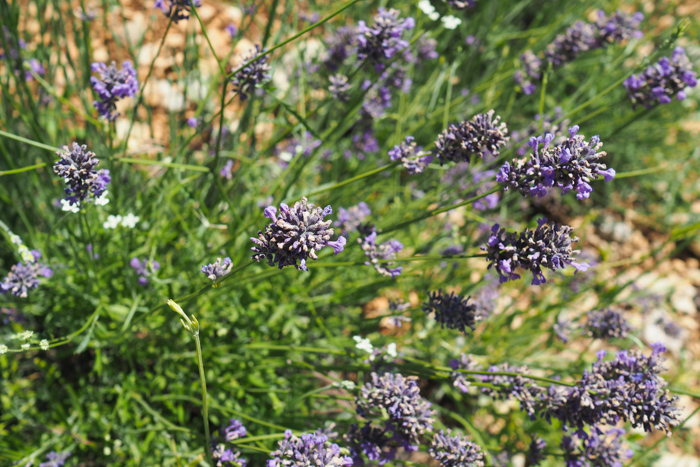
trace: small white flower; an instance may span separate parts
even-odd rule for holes
[[[282,161],[287,162],[291,161],[293,159],[294,155],[291,153],[287,151],[282,151],[278,156]]]
[[[436,11],[434,7],[429,0],[420,0],[417,5],[420,10],[427,15],[431,16],[430,15],[435,13]]]
[[[33,336],[34,332],[30,330],[20,333],[15,335],[15,339],[20,340],[27,340],[31,338]]]
[[[373,353],[373,347],[369,339],[367,338],[363,338],[359,336],[354,336],[353,338],[357,344],[356,343],[356,348],[360,350],[362,350],[368,353]]]
[[[43,339],[40,341],[40,345],[41,349],[45,351],[49,349],[49,343],[47,339]]]
[[[29,343],[26,343],[21,345],[21,349],[25,351],[29,350],[31,346]]]
[[[0,346],[0,355],[1,355],[5,354],[8,350],[8,347],[6,345],[2,344]]]
[[[107,197],[108,192],[109,191],[105,190],[100,197],[94,199],[94,201],[95,205],[100,206],[104,206],[108,204],[109,203],[109,199]]]
[[[440,18],[440,14],[438,12],[434,12],[428,15],[428,17],[432,20],[434,21],[439,19]]]
[[[81,203],[77,202],[71,205],[69,201],[65,199],[61,199],[60,202],[62,206],[62,211],[69,212],[78,213],[80,210],[80,204]]]
[[[122,216],[120,215],[109,215],[106,221],[102,224],[105,229],[116,229],[122,221]]]
[[[440,18],[443,23],[445,28],[451,30],[456,28],[462,23],[462,19],[449,15],[451,16],[447,16]]]
[[[121,225],[128,228],[134,228],[139,221],[140,221],[140,217],[136,216],[132,213],[130,211],[122,220]]]
[[[397,347],[395,343],[391,343],[389,344],[388,344],[386,352],[387,352],[387,354],[393,358],[395,358],[398,356],[397,351]]]
[[[10,238],[11,242],[16,245],[20,245],[22,244],[22,240],[21,239],[18,235],[14,234],[10,236]]]

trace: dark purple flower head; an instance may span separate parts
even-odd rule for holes
[[[71,452],[69,451],[58,453],[54,451],[50,451],[46,456],[47,462],[42,462],[44,463],[39,464],[39,467],[60,467],[64,466],[66,461],[71,454]]]
[[[233,176],[233,173],[234,163],[233,159],[229,159],[222,168],[219,173],[222,178],[226,178],[227,180],[231,180]]]
[[[592,426],[590,435],[581,430],[566,436],[562,438],[561,447],[564,452],[564,466],[569,467],[595,467],[599,466],[614,467],[622,467],[625,461],[633,456],[633,451],[623,447],[621,437],[626,432],[620,428],[613,428],[606,432],[597,426]]]
[[[403,141],[400,145],[397,145],[388,153],[392,161],[400,161],[410,175],[422,173],[425,169],[433,160],[433,156],[431,155],[420,157],[416,156],[422,152],[422,147],[416,147],[413,136],[407,136],[404,143]]]
[[[230,419],[230,424],[221,430],[221,437],[227,442],[232,442],[247,435],[247,430],[239,420],[235,419]]]
[[[427,313],[434,313],[434,319],[441,324],[442,328],[455,329],[465,334],[468,334],[467,328],[473,331],[479,318],[474,304],[469,304],[469,296],[465,299],[458,295],[453,293],[446,294],[440,289],[429,294],[428,299],[424,305],[423,310]]]
[[[597,14],[598,16],[595,25],[597,32],[595,42],[597,47],[604,47],[611,43],[620,42],[633,38],[641,38],[643,35],[639,28],[644,16],[642,12],[637,12],[631,15],[619,10],[608,18],[603,10],[599,10]]]
[[[532,439],[528,449],[527,458],[530,466],[539,466],[546,457],[545,451],[547,444],[545,440],[538,436],[534,436]]]
[[[385,412],[388,417],[388,423],[394,433],[394,437],[406,450],[416,450],[419,443],[419,437],[427,432],[432,431],[433,417],[434,412],[430,408],[431,404],[423,399],[420,395],[420,391],[414,378],[404,378],[401,374],[385,373],[380,376],[376,373],[371,373],[371,380],[362,387],[360,393],[356,398],[357,413],[362,417],[369,418]]]
[[[53,276],[53,271],[47,266],[37,262],[38,258],[35,255],[35,260],[25,263],[20,262],[13,266],[8,274],[0,284],[0,293],[4,293],[8,292],[16,296],[24,298],[27,297],[29,291],[35,289],[39,286],[39,276],[47,278]]]
[[[111,180],[108,169],[95,169],[99,162],[94,153],[88,150],[86,145],[79,145],[74,142],[71,148],[64,146],[62,150],[57,152],[60,158],[53,167],[54,172],[65,180],[68,186],[64,191],[70,196],[66,198],[72,205],[88,199],[92,194],[92,198],[99,198],[105,191]]]
[[[266,55],[258,58],[266,49],[261,50],[261,46],[256,43],[255,49],[250,51],[250,53],[244,60],[245,66],[235,74],[232,80],[233,88],[238,94],[241,101],[247,100],[248,96],[257,86],[262,84],[271,79],[269,72],[270,68],[267,62],[268,56]]]
[[[201,271],[204,274],[213,282],[214,282],[228,274],[231,270],[233,266],[231,259],[227,257],[222,260],[221,258],[217,258],[217,261],[214,263],[202,266]]]
[[[638,75],[634,74],[625,80],[624,85],[630,98],[634,105],[640,104],[648,108],[652,107],[656,104],[670,104],[674,95],[678,101],[685,99],[687,89],[697,86],[697,78],[691,63],[682,47],[677,47],[673,52],[671,58],[663,57],[655,64],[649,67],[642,73]]]
[[[481,450],[481,447],[465,438],[460,434],[452,436],[449,430],[446,434],[442,429],[441,431],[435,434],[429,451],[430,455],[442,465],[446,467],[482,467],[485,465],[484,460],[484,454]]]
[[[580,54],[592,48],[596,37],[596,30],[594,26],[588,23],[582,21],[578,21],[564,33],[557,36],[553,42],[546,47],[544,54],[546,60],[555,66],[559,66],[572,61],[577,58]]]
[[[181,20],[185,20],[189,18],[189,12],[193,5],[198,8],[201,6],[201,0],[155,0],[154,5],[154,9],[159,9],[168,17],[172,17],[174,22],[177,23]]]
[[[267,461],[267,467],[310,467],[314,466],[339,467],[348,467],[353,465],[353,460],[348,456],[342,455],[338,445],[329,442],[327,436],[317,433],[309,433],[303,434],[300,438],[292,434],[291,430],[285,431],[285,439],[279,442],[279,449],[271,453],[272,459]]]
[[[104,63],[98,62],[93,63],[91,67],[92,71],[100,74],[100,78],[92,76],[90,79],[93,89],[98,98],[93,103],[99,114],[111,121],[115,121],[119,114],[116,111],[116,102],[127,97],[132,97],[137,94],[139,87],[139,82],[137,78],[137,74],[130,61],[123,61],[121,70],[117,69],[116,62],[113,61],[109,66]]]
[[[583,333],[590,337],[598,339],[621,338],[625,338],[633,328],[628,323],[621,312],[610,308],[600,310],[593,310],[587,313],[587,321],[583,328]]]
[[[569,138],[555,146],[551,144],[555,136],[550,133],[529,140],[534,153],[525,159],[515,159],[510,163],[506,162],[499,171],[496,180],[506,184],[506,190],[511,188],[518,191],[524,196],[543,197],[552,186],[562,188],[562,194],[575,189],[579,200],[588,198],[593,190],[589,183],[602,175],[607,182],[615,178],[615,170],[600,162],[606,155],[606,151],[598,151],[603,146],[597,135],[586,141],[584,136],[577,134],[579,127],[575,125],[569,128]]]
[[[476,0],[441,0],[446,3],[453,8],[460,10],[469,9],[474,7],[476,3]]]
[[[446,162],[469,162],[473,156],[484,157],[489,154],[496,158],[500,153],[500,147],[506,144],[509,138],[507,135],[508,131],[505,123],[500,123],[500,116],[494,117],[494,109],[484,114],[478,114],[468,121],[464,121],[457,125],[452,125],[438,136],[436,143],[436,147],[433,151],[442,165]]]
[[[572,243],[578,242],[578,237],[572,236],[573,229],[569,226],[551,225],[546,224],[546,219],[538,219],[538,226],[534,231],[528,228],[520,233],[510,233],[495,224],[491,230],[492,234],[482,249],[487,252],[488,268],[495,268],[499,275],[501,283],[521,278],[514,271],[518,268],[527,269],[533,273],[532,285],[537,285],[547,282],[542,272],[542,267],[553,270],[562,269],[569,265],[573,266],[577,271],[585,271],[589,266],[585,263],[579,264],[573,261],[578,252],[572,248]]]
[[[340,74],[335,75],[331,76],[330,75],[329,80],[331,84],[328,88],[332,95],[333,99],[337,100],[341,102],[346,102],[349,98],[348,93],[352,86],[348,84],[348,80],[347,76]]]
[[[358,241],[369,260],[364,263],[367,265],[372,265],[381,275],[394,278],[400,275],[403,268],[401,266],[395,267],[390,267],[392,263],[383,260],[389,260],[394,259],[399,252],[403,249],[403,244],[396,240],[391,240],[381,244],[376,244],[377,233],[374,226],[368,226],[369,233],[360,229],[361,238]]]
[[[259,231],[258,238],[250,238],[257,245],[251,249],[256,253],[251,257],[257,261],[266,259],[269,266],[277,265],[280,270],[286,266],[294,266],[299,270],[307,270],[307,259],[317,259],[317,252],[327,246],[333,247],[335,254],[342,252],[347,240],[341,236],[335,241],[331,241],[334,231],[330,226],[332,221],[323,219],[332,213],[332,207],[321,208],[309,203],[305,197],[291,207],[282,202],[278,215],[276,207],[268,206],[264,211],[265,216],[273,221],[265,228],[265,232]]]
[[[374,24],[370,27],[363,21],[358,21],[357,36],[357,55],[359,60],[367,60],[374,65],[375,71],[379,73],[385,69],[387,60],[391,59],[395,54],[409,47],[409,42],[402,38],[404,31],[411,30],[415,25],[414,18],[399,18],[400,12],[395,9],[388,9],[380,8],[378,13],[374,18]]]

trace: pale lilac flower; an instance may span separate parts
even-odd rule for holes
[[[111,121],[115,121],[119,114],[116,111],[116,102],[127,97],[133,97],[138,92],[139,84],[136,71],[130,61],[123,61],[121,70],[117,70],[116,63],[113,61],[109,66],[104,63],[96,62],[91,65],[91,70],[96,73],[100,73],[100,78],[92,76],[90,80],[93,88],[98,97],[93,103],[99,114]]]

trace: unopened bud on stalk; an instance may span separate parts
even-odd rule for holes
[[[180,306],[180,305],[170,298],[167,303],[173,311],[174,311],[184,318],[180,320],[182,324],[188,332],[194,336],[198,336],[199,332],[199,324],[195,316],[193,314],[191,319],[187,316]]]

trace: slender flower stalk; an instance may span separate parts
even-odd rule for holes
[[[209,426],[208,411],[208,399],[202,352],[199,335],[200,327],[199,323],[193,314],[191,320],[174,300],[170,299],[167,303],[171,309],[181,316],[181,322],[187,331],[195,338],[199,371],[202,394],[202,412],[205,434],[205,445],[204,450],[206,454],[209,465],[214,466],[211,449],[212,444]]]

